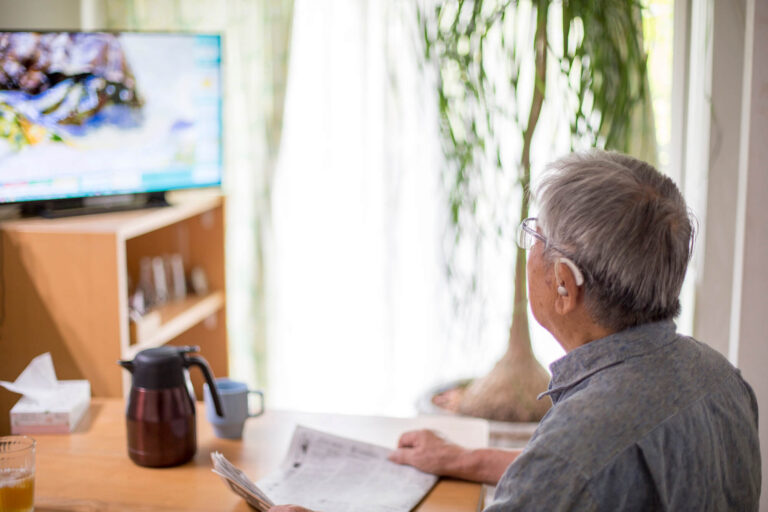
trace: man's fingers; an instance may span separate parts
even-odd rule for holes
[[[402,449],[398,449],[393,451],[389,454],[388,459],[393,462],[399,464],[407,464],[407,450]]]
[[[409,431],[402,434],[398,442],[398,448],[413,447],[426,437],[430,432],[429,430],[423,429],[421,430]]]
[[[417,437],[418,431],[408,431],[401,435],[398,442],[398,448],[408,447],[412,447]]]

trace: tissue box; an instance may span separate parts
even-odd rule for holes
[[[12,434],[50,434],[69,433],[75,428],[84,415],[90,404],[90,383],[86,380],[65,380],[59,382],[59,390],[55,405],[48,407],[43,407],[33,400],[23,396],[13,407],[10,412],[11,428]]]

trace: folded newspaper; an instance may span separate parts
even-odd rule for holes
[[[371,512],[408,512],[416,506],[436,483],[437,477],[408,466],[398,465],[387,460],[390,449],[345,438],[298,426],[294,432],[287,455],[278,470],[254,484],[244,472],[234,466],[219,452],[212,453],[213,472],[221,476],[234,492],[244,498],[249,505],[260,512],[265,512],[275,504],[294,504],[324,512],[353,512],[364,510]]]

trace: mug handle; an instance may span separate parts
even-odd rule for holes
[[[248,417],[256,417],[262,415],[264,412],[264,393],[259,390],[248,390],[248,394],[254,394],[259,395],[260,399],[260,407],[257,413],[251,413],[249,408]]]

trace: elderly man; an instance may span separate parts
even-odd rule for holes
[[[390,459],[429,472],[497,485],[495,498],[485,511],[546,510],[646,511],[651,510],[757,510],[761,482],[756,400],[751,388],[727,360],[701,342],[676,334],[673,319],[679,312],[679,295],[692,248],[693,230],[685,202],[673,182],[646,163],[615,153],[597,151],[570,155],[552,163],[538,190],[540,216],[522,221],[518,243],[529,251],[528,280],[531,308],[536,320],[558,340],[567,354],[551,365],[552,379],[546,393],[554,403],[523,452],[463,449],[427,430],[405,433]],[[276,511],[303,509],[277,506]]]

